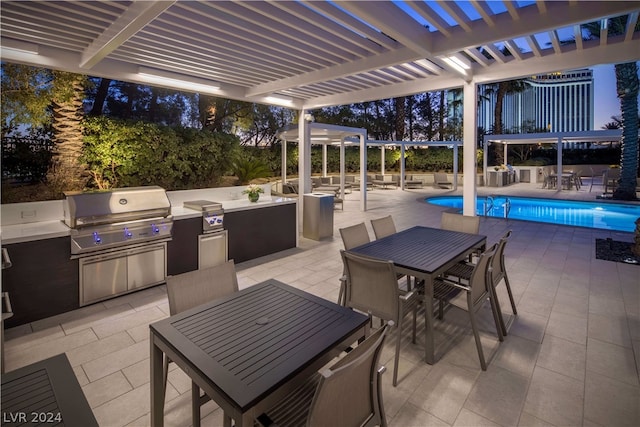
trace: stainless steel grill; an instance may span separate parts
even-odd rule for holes
[[[88,193],[67,194],[64,201],[65,222],[71,229],[71,259],[79,259],[79,302],[81,306],[147,287],[162,283],[166,280],[167,264],[167,243],[172,237],[173,218],[171,214],[171,205],[164,189],[156,186],[136,187]]]
[[[66,194],[64,205],[65,224],[71,228],[71,255],[88,254],[128,246],[133,246],[159,240],[170,240],[173,222],[171,214],[171,205],[164,189],[156,186],[116,189],[106,191]]]

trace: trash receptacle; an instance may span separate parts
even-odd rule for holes
[[[333,236],[333,228],[334,196],[330,194],[318,193],[303,194],[303,237],[315,240],[319,240]]]

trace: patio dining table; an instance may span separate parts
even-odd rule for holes
[[[574,184],[575,184],[576,174],[573,172],[566,171],[568,172],[564,172],[560,175],[561,177],[561,185],[566,185],[567,189],[570,190],[572,189]],[[558,177],[557,173],[552,173],[549,175],[552,181],[552,184],[550,188],[558,188],[557,176]]]
[[[433,323],[433,279],[445,272],[457,262],[466,258],[478,249],[483,249],[486,245],[486,235],[472,234],[420,226],[416,226],[357,247],[347,251],[357,254],[392,261],[399,272],[425,281],[425,361],[429,364],[435,364],[435,353]]]
[[[237,427],[252,426],[254,419],[282,398],[354,342],[365,337],[369,324],[367,316],[272,279],[270,279],[223,298],[202,305],[150,325],[151,357],[151,426],[163,426],[164,414],[162,354],[166,355],[191,377],[192,381],[224,410],[224,425],[230,426],[233,418]],[[192,400],[194,419],[199,411],[199,399],[193,389]],[[192,422],[195,427],[200,423],[199,417]]]

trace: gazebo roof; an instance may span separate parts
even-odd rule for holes
[[[462,145],[462,141],[403,141],[381,140],[371,140],[366,138],[367,134],[367,130],[363,128],[358,128],[312,122],[307,125],[310,130],[310,137],[311,144],[322,145],[339,145],[343,140],[345,145],[359,145],[359,135],[363,135],[366,145],[386,146],[391,147],[404,145],[447,146]],[[289,142],[299,142],[299,131],[297,125],[287,125],[278,130],[276,137],[281,140]]]
[[[564,142],[582,143],[583,142],[619,142],[623,132],[619,129],[611,130],[598,130],[574,132],[558,132],[540,133],[518,134],[484,135],[484,142],[498,143],[510,145],[515,144],[533,144],[556,143],[560,140]]]

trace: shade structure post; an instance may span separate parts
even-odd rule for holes
[[[503,146],[503,157],[504,163],[502,164],[507,165],[508,163],[508,144],[505,142]]]
[[[483,182],[484,186],[487,186],[488,180],[488,150],[490,143],[487,139],[487,138],[486,134],[483,139],[484,143],[483,148]]]
[[[287,178],[287,154],[286,152],[287,144],[286,140],[282,139],[281,152],[281,174],[283,189]]]
[[[402,142],[400,146],[401,150],[400,172],[400,186],[401,190],[405,190],[405,144],[403,143]]]
[[[457,190],[458,186],[458,171],[459,167],[458,160],[458,144],[454,144],[453,147],[453,190]]]
[[[358,135],[360,148],[360,210],[364,212],[367,208],[367,154],[366,135],[362,133]]]
[[[344,200],[345,196],[345,141],[343,136],[340,141],[340,198]]]
[[[325,177],[327,176],[327,144],[322,144],[322,176]]]
[[[464,177],[463,184],[463,214],[467,216],[476,216],[476,199],[477,195],[476,180],[476,162],[477,128],[477,85],[473,79],[464,83],[463,88],[463,170]]]
[[[311,178],[310,174],[311,170],[311,130],[308,122],[304,118],[307,110],[301,110],[300,113],[298,125],[299,154],[298,165],[298,183],[299,189],[298,193],[301,195],[311,192]],[[299,214],[299,218],[304,218],[303,203],[298,203]]]
[[[558,136],[557,141],[557,158],[556,185],[556,189],[561,191],[562,187],[562,167],[563,169],[562,160],[562,151],[563,147],[562,138]]]
[[[385,159],[386,149],[384,144],[382,144],[380,150],[381,148],[381,174],[384,175],[385,175]]]

